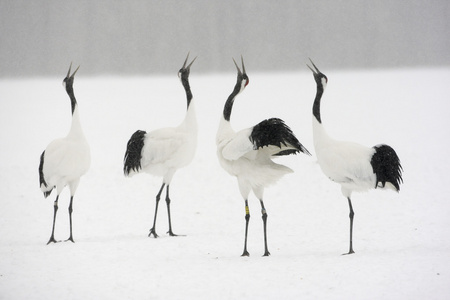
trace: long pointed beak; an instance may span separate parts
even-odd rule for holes
[[[70,75],[72,64],[72,62],[71,62],[66,78],[73,78],[77,72],[80,67],[79,65],[78,68],[74,71],[72,75]]]
[[[183,70],[186,66],[186,64],[188,60],[190,53],[190,51],[189,51],[182,67]]]
[[[191,66],[194,62],[196,60],[197,56],[194,58],[188,66],[186,66],[190,53],[189,51],[182,67],[182,69],[184,69],[189,70]]]
[[[80,64],[70,77],[73,78],[77,72],[80,67]]]
[[[233,59],[235,58],[232,58],[235,65],[237,69],[238,73],[238,74],[242,75],[242,73],[235,60]]]
[[[245,75],[246,72],[244,62],[242,55],[241,56],[241,60],[243,72]]]
[[[314,69],[307,64],[308,68],[315,74],[316,74],[320,73],[319,69],[318,69],[311,59],[309,58],[310,61],[314,68]]]
[[[197,58],[199,56],[196,56],[186,68],[186,69],[190,69],[191,66]]]
[[[72,61],[71,64],[70,64],[68,72],[66,77],[68,78],[70,75],[72,65]]]

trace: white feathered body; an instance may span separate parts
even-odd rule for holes
[[[245,198],[249,192],[246,187],[250,187],[258,197],[262,191],[259,191],[265,187],[275,183],[282,177],[287,174],[293,172],[293,170],[283,165],[277,164],[272,161],[273,155],[285,149],[293,149],[286,147],[268,146],[255,150],[253,144],[249,138],[252,128],[244,129],[238,132],[233,131],[229,122],[222,118],[216,138],[217,150],[217,155],[222,168],[227,171],[230,175],[237,177],[241,191]]]
[[[335,140],[328,135],[322,125],[313,116],[313,131],[314,145],[318,162],[324,174],[331,180],[341,185],[343,196],[350,197],[352,191],[363,192],[375,188],[376,182],[376,176],[371,165],[370,161],[375,152],[375,148],[369,148],[355,143]]]
[[[44,179],[47,185],[41,183],[41,189],[43,193],[50,191],[56,186],[58,195],[68,183],[73,195],[78,185],[80,177],[88,171],[90,166],[90,148],[81,128],[79,117],[78,108],[75,108],[72,118],[72,124],[69,133],[66,137],[54,140],[49,144],[45,150],[43,167],[42,169]]]
[[[164,182],[169,183],[176,170],[189,164],[193,159],[196,151],[197,139],[197,123],[195,113],[194,103],[192,101],[187,111],[184,121],[177,127],[160,129],[150,132],[145,135],[144,144],[141,154],[141,165],[142,171],[156,176],[160,176],[164,177]],[[136,172],[130,172],[131,175]]]

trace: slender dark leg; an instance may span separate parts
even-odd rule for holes
[[[163,183],[156,197],[156,203],[154,217],[153,227],[151,228],[148,236],[151,237],[149,236],[153,235],[155,239],[156,238],[159,236],[156,233],[155,229],[156,225],[157,214],[158,208],[159,203],[161,194],[163,189],[165,185],[165,183]]]
[[[245,209],[246,213],[245,217],[246,223],[245,231],[245,235],[244,250],[241,256],[249,256],[249,252],[247,250],[247,244],[248,228],[250,216],[248,204],[248,200],[246,198],[245,203]]]
[[[353,246],[352,242],[353,238],[353,223],[354,213],[350,197],[348,197],[348,202],[350,211],[349,215],[350,221],[350,239],[349,252],[346,254],[351,254],[355,253],[353,250]]]
[[[73,200],[73,196],[71,196],[70,201],[69,207],[68,209],[69,213],[70,229],[70,235],[68,239],[65,241],[70,241],[74,243],[72,232],[72,218],[73,206],[72,208]]]
[[[262,215],[264,232],[264,236],[265,252],[263,256],[269,256],[270,254],[269,250],[268,252],[267,235],[267,215],[262,198],[260,201],[261,205],[261,209]]]
[[[169,197],[169,185],[167,185],[166,192],[166,200],[168,216],[169,227],[169,231],[167,233],[171,236],[177,236],[177,235],[173,233],[172,228],[171,221],[170,204],[171,201]]]
[[[54,202],[54,215],[53,220],[52,233],[50,238],[48,242],[47,241],[47,245],[53,242],[54,243],[56,243],[57,242],[54,237],[55,224],[56,216],[58,208],[58,203],[59,195],[57,195],[56,200]]]

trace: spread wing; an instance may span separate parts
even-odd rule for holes
[[[240,131],[235,134],[233,138],[229,140],[223,148],[222,153],[223,157],[228,160],[236,160],[250,152],[254,151],[254,144],[250,141],[249,136],[251,133],[253,128],[249,128]]]

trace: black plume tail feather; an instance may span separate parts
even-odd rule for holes
[[[403,183],[402,174],[403,169],[401,165],[400,160],[393,148],[387,145],[380,145],[374,146],[375,152],[371,160],[371,164],[374,172],[376,176],[376,180],[375,189],[381,183],[381,187],[385,187],[386,182],[391,183],[396,189],[398,192],[400,189],[400,184]]]
[[[252,133],[250,137],[250,141],[254,144],[254,148],[255,150],[259,148],[271,145],[277,146],[281,148],[283,146],[290,146],[295,149],[284,149],[274,155],[278,156],[294,154],[301,152],[306,154],[311,155],[307,149],[300,143],[293,133],[289,126],[285,124],[283,120],[276,118],[272,118],[263,121],[253,127]]]
[[[43,184],[45,188],[49,186],[45,180],[43,172],[44,159],[45,155],[45,151],[44,150],[40,157],[40,162],[38,170],[39,172],[39,184],[41,188]],[[53,189],[52,187],[49,191],[44,191],[43,193],[45,198],[47,198],[51,193]]]
[[[47,184],[44,177],[43,170],[44,161],[45,151],[43,151],[40,157],[40,162],[38,170],[39,172],[39,184],[40,186],[45,185],[43,186],[47,187]]]
[[[124,166],[123,170],[125,175],[129,175],[131,171],[138,172],[141,168],[142,149],[144,145],[144,141],[146,132],[145,131],[137,130],[131,137],[127,144],[126,152],[124,158]]]

